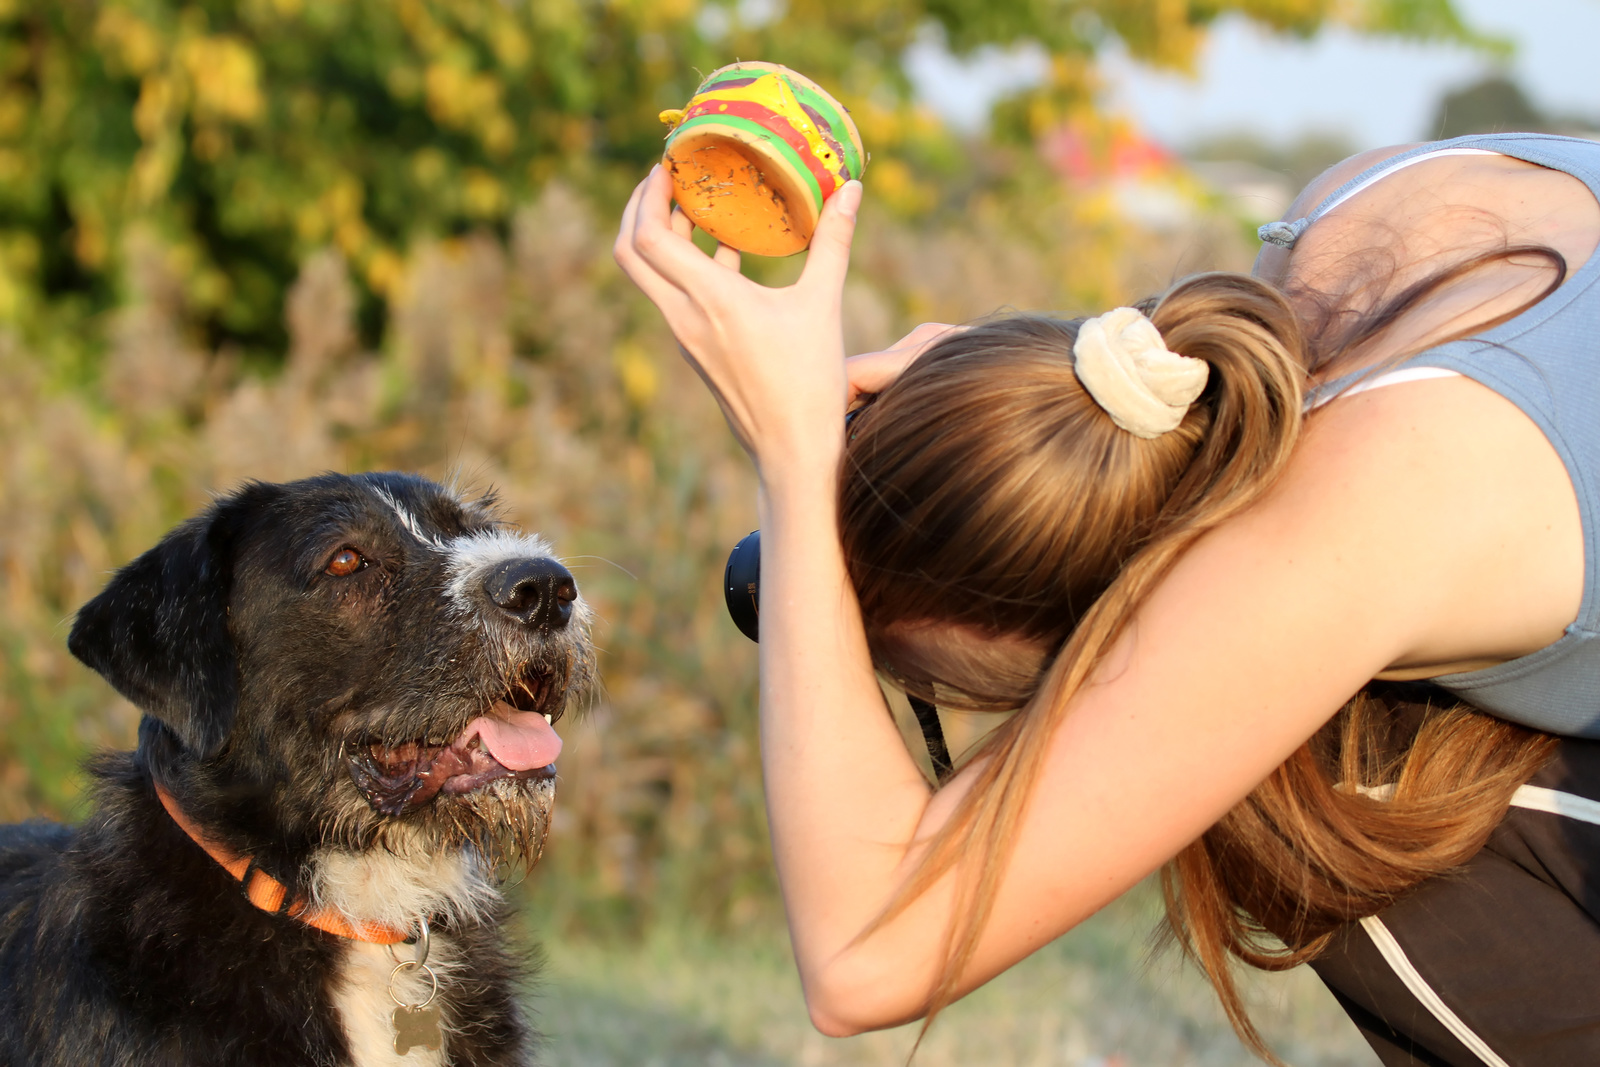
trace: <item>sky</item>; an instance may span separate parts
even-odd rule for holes
[[[1483,56],[1457,47],[1366,38],[1341,30],[1330,30],[1307,42],[1265,33],[1239,17],[1220,20],[1206,44],[1196,79],[1149,70],[1114,48],[1103,56],[1111,108],[1132,116],[1145,131],[1174,148],[1225,132],[1252,131],[1279,143],[1311,131],[1343,134],[1358,149],[1426,138],[1440,96],[1490,73],[1491,65]],[[1517,47],[1507,69],[1541,111],[1600,117],[1600,0],[1456,0],[1457,9],[1475,28],[1511,39]],[[983,123],[988,100],[1040,76],[1044,58],[1035,49],[989,50],[964,63],[954,60],[931,38],[912,50],[907,69],[925,100],[954,124],[971,130]]]

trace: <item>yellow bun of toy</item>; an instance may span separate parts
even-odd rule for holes
[[[808,247],[825,201],[847,181],[861,176],[867,157],[847,110],[812,81],[780,65],[745,61],[721,68],[706,78],[684,109],[661,113],[670,126],[663,161],[673,180],[677,203],[694,224],[725,245],[757,255],[788,256]]]

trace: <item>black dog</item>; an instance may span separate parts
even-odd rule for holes
[[[588,613],[571,577],[541,541],[507,532],[485,502],[465,502],[430,481],[397,473],[248,485],[178,528],[123,570],[76,617],[69,648],[143,710],[137,750],[99,758],[94,814],[76,830],[42,823],[0,828],[0,1062],[9,1065],[474,1065],[527,1063],[531,1038],[517,1006],[517,956],[505,945],[496,873],[505,862],[536,860],[547,828],[559,741],[548,725],[593,679]]]

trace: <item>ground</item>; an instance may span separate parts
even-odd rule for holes
[[[916,1026],[840,1040],[821,1037],[807,1022],[791,958],[780,930],[725,939],[663,928],[634,944],[606,943],[542,934],[547,961],[544,984],[533,1002],[547,1037],[541,1067],[899,1067],[906,1062]],[[1208,986],[1170,952],[1149,960],[1147,944],[1156,913],[1156,894],[1146,885],[954,1007],[941,1017],[915,1059],[916,1067],[1237,1067],[1256,1063],[1234,1039]],[[1311,972],[1301,970],[1252,982],[1254,1017],[1280,1056],[1296,1067],[1374,1067],[1378,1062]]]

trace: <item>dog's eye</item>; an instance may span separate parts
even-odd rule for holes
[[[337,551],[330,560],[325,569],[325,573],[338,577],[350,575],[366,566],[366,561],[362,555],[353,548],[346,546]]]

